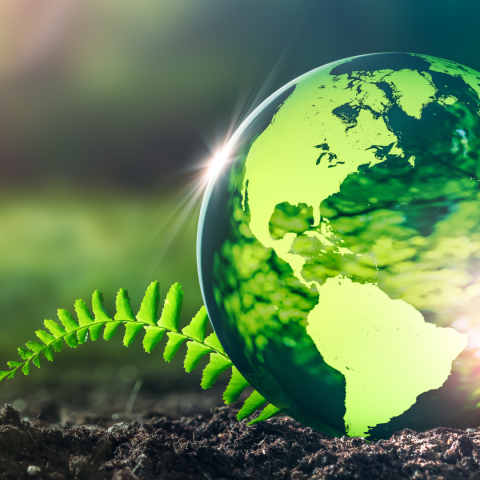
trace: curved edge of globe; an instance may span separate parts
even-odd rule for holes
[[[229,158],[229,154],[238,141],[253,121],[265,107],[272,103],[279,96],[293,86],[298,84],[306,77],[316,72],[321,69],[331,68],[351,61],[356,58],[372,54],[365,54],[350,57],[343,59],[331,62],[311,70],[295,78],[273,93],[269,96],[261,103],[243,120],[238,128],[232,135],[223,148],[221,154],[228,162]],[[202,201],[199,217],[197,231],[196,255],[197,257],[197,270],[199,278],[202,298],[205,303],[205,297],[201,280],[202,276],[201,251],[202,249],[202,226],[205,220],[206,210],[214,187],[220,172],[211,176],[208,181]],[[208,314],[208,307],[206,304],[207,312]]]

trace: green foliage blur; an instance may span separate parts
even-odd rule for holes
[[[146,287],[154,278],[161,282],[162,303],[170,285],[177,281],[184,285],[185,299],[182,318],[185,322],[193,316],[202,304],[196,273],[195,250],[195,222],[191,222],[176,234],[176,225],[168,222],[161,228],[174,206],[168,199],[153,196],[135,197],[115,194],[91,196],[87,199],[82,197],[81,192],[65,194],[49,191],[21,195],[14,193],[3,196],[0,212],[0,278],[0,309],[1,313],[0,357],[3,362],[16,357],[16,348],[29,340],[36,340],[35,331],[42,327],[44,319],[56,319],[57,308],[65,308],[73,313],[73,302],[82,297],[90,306],[93,290],[98,289],[104,294],[107,310],[114,312],[116,291],[122,287],[129,291],[133,309],[137,312]],[[141,364],[148,362],[148,354],[142,353],[140,340],[134,351],[127,351],[121,344],[121,333],[111,345],[99,340],[96,345],[81,346],[72,354],[58,354],[55,364],[65,363],[64,356],[68,356],[67,364],[83,364],[87,369],[101,362],[119,362],[123,365],[135,363],[140,355]]]

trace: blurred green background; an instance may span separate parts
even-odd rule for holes
[[[4,0],[0,5],[0,365],[16,357],[16,347],[33,338],[44,319],[55,318],[57,308],[71,309],[75,298],[88,300],[95,288],[102,291],[111,310],[118,287],[128,288],[135,310],[148,283],[158,278],[164,295],[169,285],[177,281],[185,287],[184,322],[202,305],[196,270],[195,241],[199,204],[210,159],[247,114],[277,88],[304,72],[337,59],[367,53],[391,51],[417,52],[450,59],[480,70],[480,46],[477,27],[480,4],[475,0],[381,0]],[[17,386],[61,382],[68,386],[93,378],[132,385],[138,379],[180,375],[181,359],[170,369],[165,367],[160,353],[143,354],[140,340],[125,350],[119,337],[107,344],[91,344],[57,355],[57,361],[32,372],[27,385],[20,378],[1,384],[2,395]]]

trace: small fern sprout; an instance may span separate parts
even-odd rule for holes
[[[206,330],[209,319],[204,305],[198,312],[189,324],[179,331],[180,317],[183,300],[183,291],[181,285],[177,283],[173,284],[167,294],[159,320],[157,320],[160,301],[160,290],[158,281],[154,281],[148,286],[137,316],[133,314],[127,290],[123,289],[118,290],[116,301],[116,313],[112,319],[105,308],[102,294],[97,290],[92,294],[92,315],[83,300],[77,300],[74,305],[78,323],[67,310],[58,309],[59,322],[45,319],[44,324],[48,331],[38,330],[36,334],[41,343],[30,341],[18,349],[22,361],[8,361],[9,371],[0,371],[0,381],[6,378],[13,378],[19,368],[25,376],[29,374],[31,364],[41,368],[41,353],[48,361],[53,361],[54,352],[60,352],[64,343],[72,348],[85,343],[88,337],[95,341],[103,335],[104,340],[111,340],[121,323],[126,327],[122,343],[128,347],[141,331],[144,330],[143,347],[148,354],[160,343],[166,332],[168,338],[163,357],[168,363],[174,358],[182,344],[186,343],[187,349],[183,367],[188,373],[195,369],[204,356],[209,355],[209,361],[203,371],[201,385],[205,389],[212,387],[223,372],[231,368],[231,378],[223,395],[226,405],[235,403],[245,389],[250,386],[226,354],[215,333],[206,336]],[[246,419],[256,411],[265,406],[257,418],[247,424],[251,425],[285,412],[266,401],[255,389],[244,403],[237,415],[238,420]]]

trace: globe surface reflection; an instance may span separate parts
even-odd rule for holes
[[[223,347],[242,374],[266,399],[300,421],[327,434],[383,438],[402,428],[421,430],[442,426],[465,428],[480,424],[478,405],[480,401],[480,73],[456,63],[424,55],[391,53],[355,57],[325,65],[290,82],[264,102],[242,125],[227,145],[228,159],[216,177],[211,179],[204,198],[198,233],[199,276],[208,313]]]

